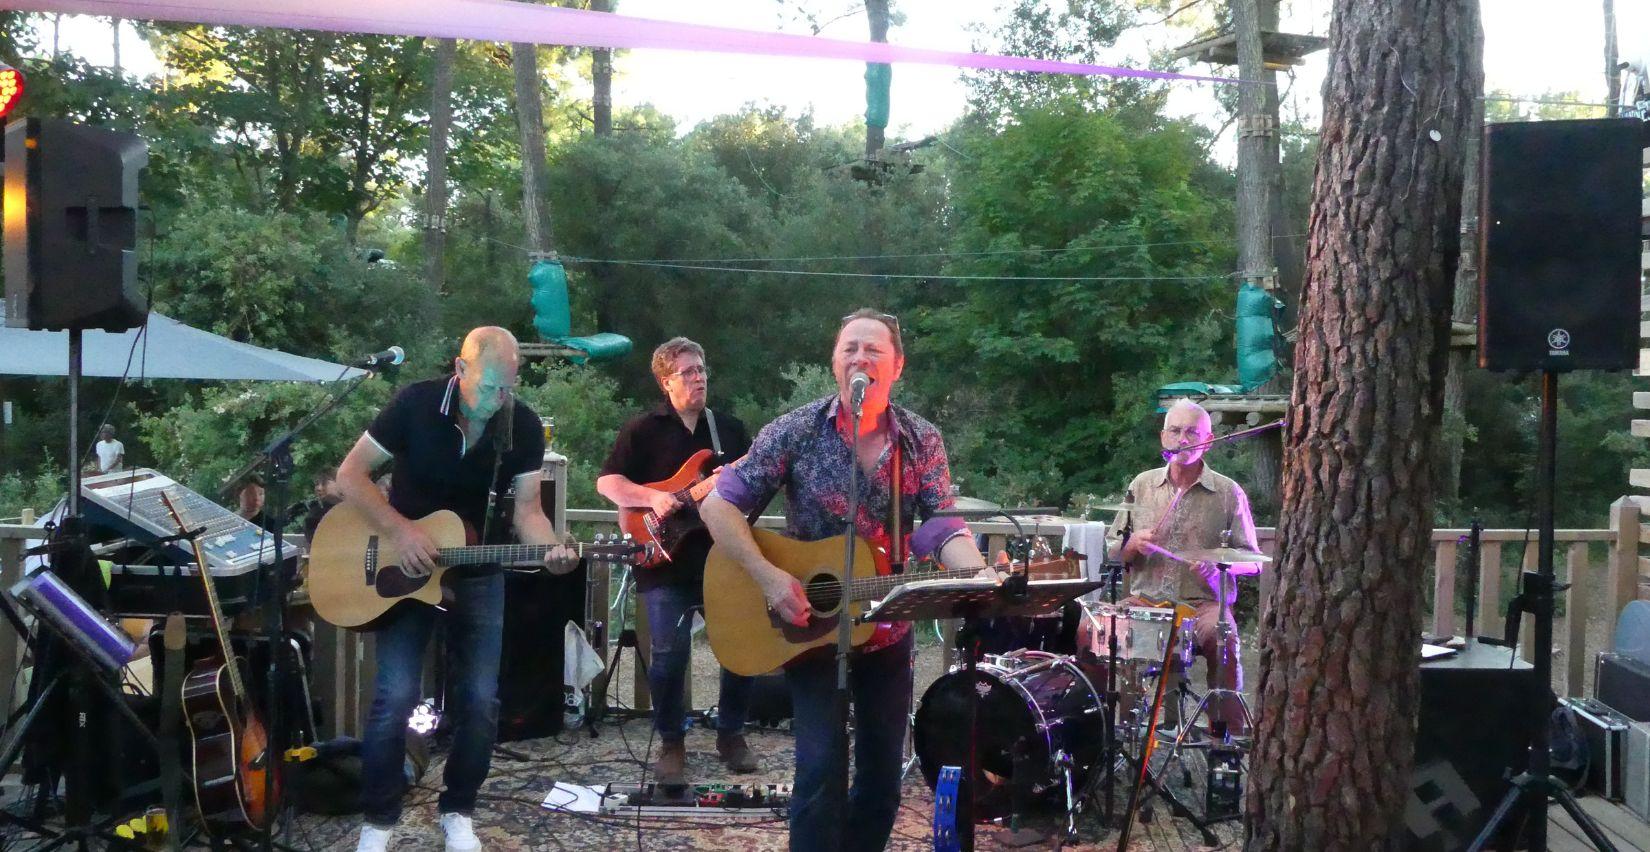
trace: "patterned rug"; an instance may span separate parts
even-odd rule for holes
[[[783,819],[649,818],[583,815],[549,810],[541,805],[556,781],[593,785],[640,782],[650,726],[646,720],[604,724],[594,739],[582,732],[507,744],[496,756],[475,819],[477,832],[488,850],[723,850],[727,852],[786,849],[787,827]],[[697,728],[688,735],[688,772],[691,781],[775,784],[790,784],[793,765],[793,738],[785,731],[753,731],[749,740],[762,765],[756,773],[734,777],[717,761],[713,732]],[[1129,850],[1238,849],[1242,834],[1234,822],[1214,827],[1218,843],[1209,846],[1189,822],[1168,818],[1166,807],[1157,806],[1152,821],[1136,823]],[[440,852],[442,845],[435,804],[442,764],[438,753],[426,771],[420,786],[412,792],[392,848]],[[905,782],[901,809],[889,850],[931,850],[933,795],[915,769]],[[283,832],[284,843],[302,850],[353,849],[360,818],[305,815],[293,818]],[[1085,813],[1078,817],[1076,843],[1062,847],[1073,850],[1116,849],[1117,831],[1102,828],[1095,816]],[[1027,827],[1036,833],[1029,849],[1059,849],[1058,833],[1063,830],[1063,813],[1048,813],[1032,816]],[[978,849],[1006,849],[1006,832],[984,825],[978,834]],[[1118,788],[1119,801],[1127,801],[1127,786]]]

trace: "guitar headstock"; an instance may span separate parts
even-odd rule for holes
[[[171,518],[176,529],[179,534],[185,534],[189,531],[182,511],[172,497],[172,488],[162,488],[159,493],[159,498]]]
[[[583,557],[591,564],[602,564],[611,567],[623,565],[633,566],[646,562],[655,555],[656,545],[640,543],[627,533],[602,534],[598,533],[590,544],[583,545]]]

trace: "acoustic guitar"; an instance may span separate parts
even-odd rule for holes
[[[182,682],[181,701],[185,720],[191,736],[192,770],[196,803],[205,826],[222,825],[262,829],[274,810],[266,797],[270,755],[269,736],[260,717],[248,701],[239,661],[234,655],[214,583],[198,536],[190,538],[221,654],[196,662]],[[189,533],[188,526],[171,497],[163,490],[160,497],[180,533]]]
[[[845,612],[842,574],[846,545],[844,535],[805,543],[767,530],[751,531],[764,558],[800,581],[813,613],[807,625],[799,627],[777,617],[768,608],[760,586],[719,544],[713,547],[707,559],[704,582],[705,621],[709,641],[720,664],[735,674],[753,676],[767,673],[814,649],[835,644],[839,620]],[[915,574],[890,574],[886,557],[861,538],[856,538],[855,578],[848,592],[846,610],[854,618],[864,613],[869,602],[883,598],[897,586],[916,580],[964,579],[978,575],[978,568],[937,571]],[[851,632],[853,645],[858,648],[872,637],[876,623],[855,624]],[[1041,569],[1045,563],[1032,563],[1033,571]]]
[[[402,572],[400,555],[361,509],[346,501],[331,508],[317,527],[309,554],[308,585],[310,601],[320,618],[339,627],[370,630],[378,619],[402,602],[440,605],[443,597],[442,580],[449,570],[465,565],[497,565],[542,569],[544,556],[554,545],[470,545],[471,536],[461,517],[450,511],[438,511],[414,521],[438,546],[438,565],[430,575],[415,578]],[[649,553],[646,545],[613,537],[610,541],[570,545],[582,559],[613,564],[634,564]]]
[[[671,477],[656,482],[646,483],[642,487],[673,494],[682,506],[662,518],[649,508],[623,507],[619,508],[619,527],[634,539],[655,546],[647,559],[638,562],[639,567],[657,567],[670,561],[674,552],[688,535],[705,527],[697,508],[714,488],[719,474],[708,470],[715,453],[707,448],[693,453]]]

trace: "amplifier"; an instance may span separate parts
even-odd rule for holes
[[[1600,701],[1632,720],[1638,722],[1650,721],[1650,665],[1622,654],[1611,652],[1599,652],[1596,665],[1594,695]]]
[[[1625,765],[1626,737],[1633,722],[1595,699],[1565,698],[1561,701],[1574,712],[1587,743],[1589,758],[1586,787],[1612,801],[1620,802],[1624,800],[1623,772]]]
[[[1634,722],[1627,732],[1624,777],[1624,804],[1641,819],[1650,822],[1650,722]]]
[[[1472,641],[1456,655],[1420,664],[1420,700],[1414,765],[1405,817],[1407,836],[1404,848],[1421,852],[1449,852],[1464,848],[1476,836],[1509,788],[1506,771],[1522,771],[1527,764],[1528,747],[1538,725],[1546,722],[1543,699],[1546,694],[1529,663],[1515,658],[1512,650]],[[1522,806],[1512,824],[1521,823]]]

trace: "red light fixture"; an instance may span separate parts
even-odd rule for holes
[[[0,119],[8,115],[21,99],[25,88],[25,79],[20,71],[4,63],[0,63]]]

